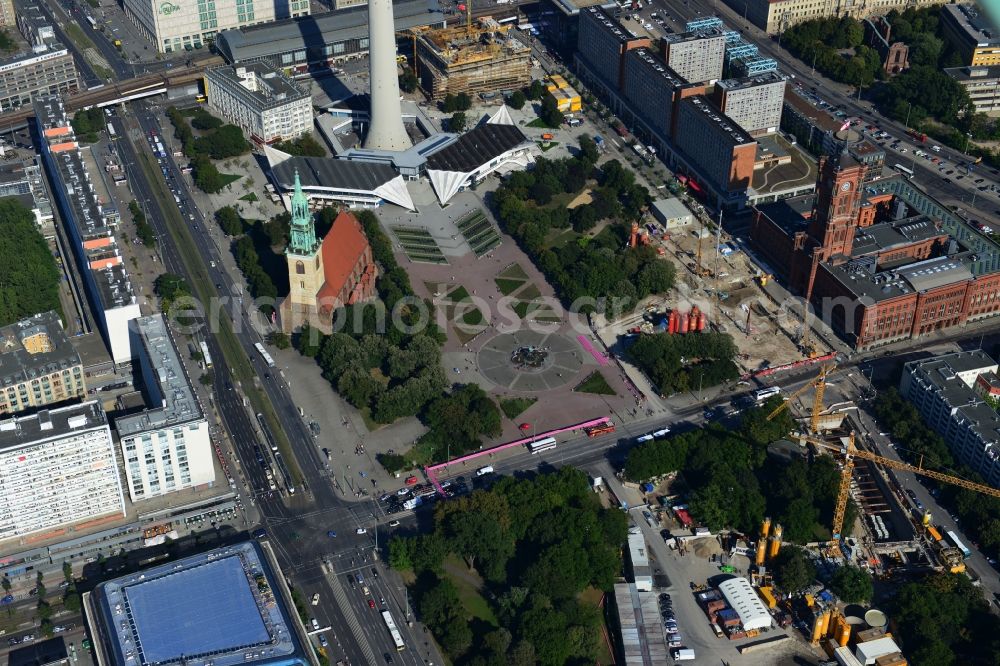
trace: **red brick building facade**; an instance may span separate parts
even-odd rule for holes
[[[923,215],[905,216],[898,212],[904,209],[891,193],[870,194],[863,190],[865,167],[845,152],[834,157],[822,158],[816,196],[765,205],[755,211],[751,238],[792,290],[804,296],[813,306],[816,314],[858,349],[866,349],[946,329],[1000,313],[1000,272],[975,272],[976,252],[948,234],[939,221]]]

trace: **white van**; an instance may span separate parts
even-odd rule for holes
[[[937,153],[939,153],[941,150],[940,146],[936,145],[932,145],[931,150]]]
[[[693,660],[696,658],[694,649],[688,648],[674,648],[671,653],[674,661],[684,661]]]
[[[479,477],[490,474],[494,472],[494,468],[491,466],[486,466],[477,470],[476,474],[478,478]]]

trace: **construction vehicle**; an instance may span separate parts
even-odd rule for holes
[[[841,477],[833,521],[830,548],[833,553],[840,557],[840,545],[854,462],[857,457],[897,470],[907,471],[994,497],[1000,498],[1000,489],[966,480],[958,477],[923,468],[922,464],[914,465],[890,459],[855,447],[855,435],[853,431],[839,443],[828,442],[805,434],[797,436],[801,441],[810,443],[819,450],[824,450],[839,454],[842,461]]]
[[[797,398],[811,388],[815,389],[814,397],[811,411],[810,428],[810,433],[816,435],[819,431],[819,423],[823,408],[823,400],[826,384],[826,378],[837,368],[837,362],[832,362],[821,367],[820,371],[816,378],[791,394],[783,403],[776,408],[765,418],[768,422],[790,406],[793,400]]]

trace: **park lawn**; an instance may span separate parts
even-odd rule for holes
[[[582,236],[571,228],[564,229],[551,229],[548,233],[544,241],[544,245],[546,249],[554,249],[559,248],[581,237]]]
[[[495,283],[502,294],[506,296],[510,295],[524,284],[524,280],[517,280],[506,278],[501,278],[499,277],[494,279]]]
[[[458,287],[452,290],[445,295],[445,299],[454,303],[458,303],[467,300],[470,296],[468,290],[463,286],[459,285]]]
[[[616,395],[601,372],[595,370],[582,382],[573,389],[576,392],[588,393],[600,395]]]
[[[451,554],[444,559],[444,577],[451,580],[457,589],[459,598],[469,616],[476,618],[495,627],[499,626],[497,619],[485,598],[480,594],[479,589],[468,580],[472,578],[478,582],[478,588],[482,586],[481,577],[474,571],[469,571],[465,562],[458,556]],[[467,572],[463,575],[457,575],[455,571]]]
[[[244,176],[237,174],[232,174],[220,173],[222,180],[223,186],[229,185],[236,182]]]
[[[531,305],[531,303],[527,301],[517,301],[512,307],[512,309],[517,315],[521,320],[525,319],[529,308]]]
[[[534,397],[521,397],[517,398],[502,398],[499,400],[500,408],[509,419],[513,420],[518,416],[531,407],[538,399]]]
[[[484,317],[482,313],[479,309],[472,309],[464,314],[462,317],[462,323],[467,326],[480,326],[484,321]]]
[[[251,192],[238,198],[241,200],[253,203],[259,200],[255,192]]]
[[[530,283],[525,289],[518,294],[518,298],[530,301],[540,297],[541,293],[538,287],[534,283]]]
[[[523,281],[528,280],[528,275],[518,263],[514,263],[514,264],[501,271],[498,275],[499,278],[516,279]]]
[[[550,142],[546,143],[541,141],[540,145],[540,149],[544,152],[546,152],[551,149],[559,145],[559,142]]]
[[[539,117],[527,123],[526,126],[529,127],[543,129],[558,129],[558,127],[553,127],[547,124],[543,119]]]

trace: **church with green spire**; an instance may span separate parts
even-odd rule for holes
[[[308,197],[303,191],[298,171],[296,169],[293,192],[290,201],[290,240],[285,253],[289,279],[289,295],[278,305],[282,329],[289,333],[307,324],[327,333],[332,332],[332,312],[338,307],[364,301],[374,296],[377,271],[370,247],[359,222],[350,212],[343,211],[338,215],[326,237],[321,241],[317,238],[313,213],[310,209]]]

